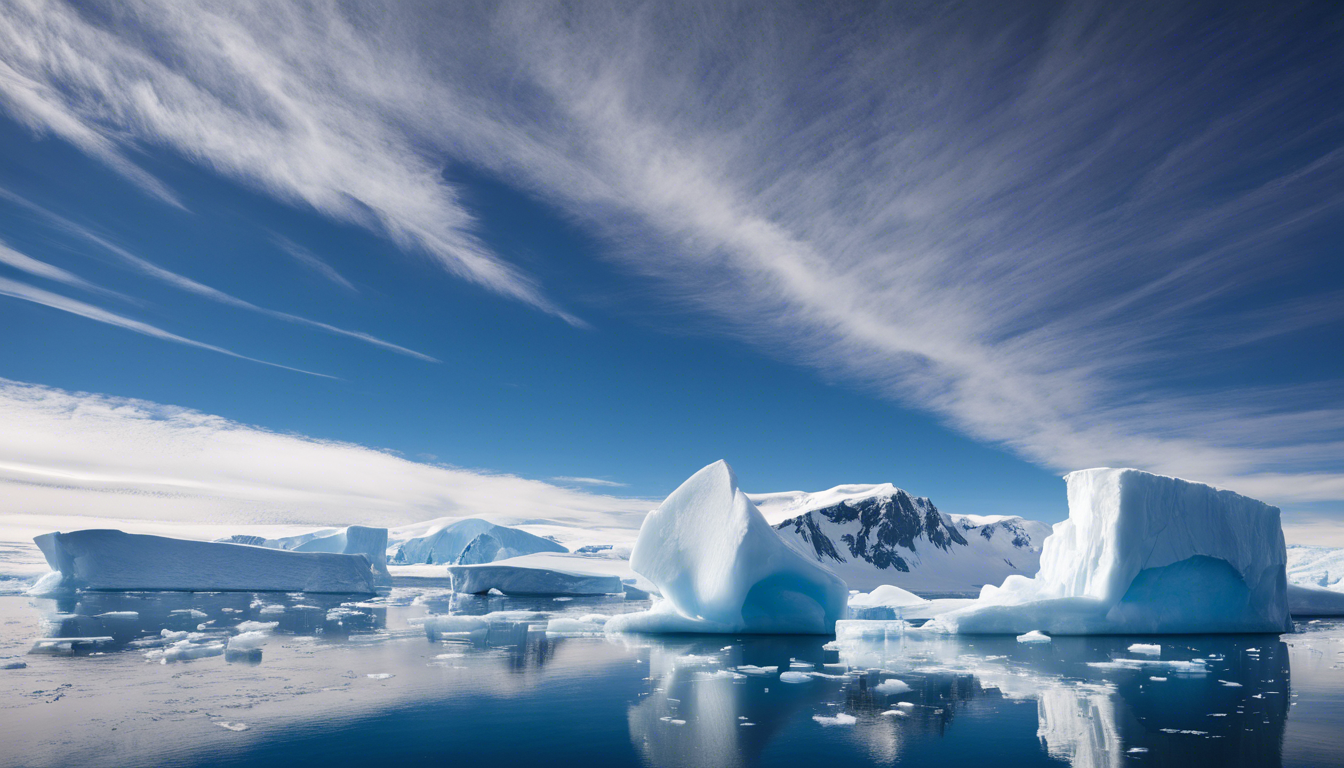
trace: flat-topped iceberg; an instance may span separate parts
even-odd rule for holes
[[[58,588],[127,591],[290,591],[370,594],[375,592],[375,567],[366,555],[325,552],[295,552],[241,544],[197,541],[150,535],[131,534],[116,530],[87,530],[45,534],[34,539],[52,569],[60,573],[59,582],[46,578],[39,584],[45,592]]]
[[[617,594],[623,592],[623,584],[618,576],[577,570],[540,567],[523,562],[506,561],[500,562],[449,566],[448,570],[454,592],[472,594],[486,593],[493,589],[508,595],[550,595],[563,596]]]
[[[658,586],[664,598],[649,611],[615,616],[607,624],[608,631],[741,633],[831,633],[837,620],[844,618],[848,590],[842,579],[785,544],[739,487],[729,464],[720,460],[695,473],[645,518],[631,556],[631,568]]]
[[[976,634],[1020,634],[1039,629],[1049,634],[1200,633],[1282,632],[1291,629],[1285,572],[1285,547],[1278,509],[1256,500],[1201,484],[1130,469],[1079,470],[1066,476],[1070,516],[1045,541],[1037,577],[1009,576],[1000,587],[985,586],[978,600],[966,607],[940,615],[927,624],[927,629]]]

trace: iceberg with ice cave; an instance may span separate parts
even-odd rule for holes
[[[1099,468],[1074,472],[1066,476],[1070,516],[1045,540],[1037,577],[1009,576],[1000,587],[986,586],[973,604],[933,618],[927,629],[976,634],[1020,634],[1037,629],[1051,635],[1146,633],[1220,633],[1283,632],[1291,629],[1285,571],[1286,553],[1278,509],[1253,499],[1201,484],[1130,469]]]
[[[738,487],[736,477],[727,462],[719,461],[696,472],[645,518],[631,556],[631,568],[658,586],[664,598],[649,611],[615,616],[606,624],[608,631],[647,632],[762,633],[828,634],[844,615],[848,595],[845,583],[824,567],[788,546]]]

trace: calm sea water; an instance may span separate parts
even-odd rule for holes
[[[1061,638],[1045,645],[1020,645],[1012,638],[956,638],[897,632],[841,644],[824,637],[733,636],[621,637],[547,635],[545,619],[643,608],[641,603],[603,599],[456,598],[441,589],[397,589],[389,596],[363,601],[332,596],[259,594],[88,594],[64,601],[0,597],[0,665],[27,664],[0,672],[0,766],[360,765],[383,764],[654,766],[857,765],[1344,766],[1344,622],[1302,622],[1294,634],[1275,636]],[[417,620],[428,614],[501,612],[533,611],[497,617],[486,632],[451,636],[429,631]],[[222,653],[221,641],[244,620],[278,625],[259,651]],[[109,641],[28,652],[38,637],[111,636]],[[1134,643],[1158,643],[1158,657],[1129,650]],[[781,671],[804,672],[807,682],[783,683]],[[778,670],[743,675],[745,664]]]

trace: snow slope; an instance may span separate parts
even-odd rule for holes
[[[887,583],[923,593],[974,593],[986,584],[998,584],[1011,574],[1034,575],[1038,568],[1042,542],[1052,531],[1048,524],[1007,516],[954,516],[940,512],[928,498],[915,497],[889,483],[876,485],[844,485],[816,493],[788,492],[750,495],[792,548],[828,567],[855,589],[870,590]]]
[[[262,591],[293,591],[350,593],[374,593],[375,576],[368,558],[361,554],[293,552],[239,544],[183,540],[111,530],[86,530],[42,535],[35,539],[52,569],[61,573],[61,587],[100,590]],[[45,579],[38,586],[47,591],[55,587]]]
[[[650,611],[614,617],[607,626],[610,631],[689,632],[829,633],[844,613],[848,593],[843,581],[813,560],[788,547],[738,486],[736,477],[726,462],[720,461],[701,469],[671,494],[659,508],[646,516],[631,557],[631,568],[657,585],[665,599]]]
[[[567,552],[566,548],[554,541],[519,529],[496,524],[479,518],[446,518],[394,529],[389,532],[389,561],[396,564],[456,564],[470,546],[476,552],[466,562],[489,562],[539,552]],[[482,550],[489,550],[489,559],[482,559]]]
[[[986,586],[975,604],[934,618],[927,628],[977,634],[1020,634],[1035,629],[1057,634],[1282,632],[1291,628],[1284,566],[1286,558],[1279,510],[1256,500],[1201,484],[1129,469],[1098,468],[1066,475],[1070,515],[1044,543],[1039,574],[1034,578],[1010,576],[1000,588]]]
[[[1305,586],[1324,588],[1344,592],[1344,548],[1295,545],[1289,545],[1287,549],[1287,576],[1290,583]]]

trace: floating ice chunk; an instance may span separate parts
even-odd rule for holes
[[[1149,679],[1151,681],[1163,682],[1168,680],[1168,678],[1159,676],[1150,676]]]
[[[123,621],[133,621],[139,619],[139,613],[135,611],[115,611],[111,612],[106,612],[98,615],[95,617],[104,620]]]
[[[794,684],[810,682],[814,677],[806,673],[793,671],[786,671],[781,673],[779,678],[781,682]]]
[[[816,668],[815,663],[795,660],[791,660],[789,667],[795,670],[812,670]]]
[[[1044,542],[1039,574],[1034,578],[1009,576],[1000,587],[984,586],[980,598],[969,606],[934,617],[926,627],[931,630],[981,634],[1014,633],[1035,627],[1055,635],[1143,633],[1248,633],[1281,632],[1291,630],[1284,565],[1286,558],[1278,509],[1253,499],[1200,484],[1129,469],[1089,469],[1067,475],[1069,515]]]
[[[1197,659],[1188,661],[1174,660],[1161,661],[1157,660],[1135,659],[1116,659],[1106,662],[1088,662],[1087,666],[1099,669],[1124,669],[1135,670],[1157,668],[1166,668],[1179,675],[1188,675],[1197,676],[1206,674],[1208,670],[1205,660]]]
[[[734,668],[737,671],[743,674],[754,676],[765,676],[775,674],[778,670],[778,666],[766,666],[742,665]]]
[[[1149,644],[1135,643],[1128,646],[1128,651],[1132,653],[1154,656],[1160,656],[1161,648],[1160,644]]]
[[[904,711],[897,709],[890,710],[882,711],[881,715],[891,717],[907,717],[908,713]]]
[[[28,653],[32,654],[64,655],[92,651],[114,643],[114,638],[110,636],[91,636],[85,637],[41,638],[35,641]]]
[[[170,616],[191,618],[192,619],[205,619],[209,615],[197,609],[177,609],[170,611]]]
[[[459,615],[434,615],[424,617],[423,625],[427,631],[443,634],[462,634],[483,631],[489,628],[489,619],[483,616]]]
[[[885,680],[873,687],[874,692],[881,694],[892,695],[907,693],[912,690],[911,686],[903,681],[894,678]]]
[[[479,565],[455,565],[447,568],[455,592],[467,594],[485,593],[507,595],[594,595],[623,593],[623,585],[617,575],[529,566],[509,563],[505,561]]]
[[[646,515],[631,557],[631,568],[657,585],[665,599],[648,612],[618,615],[607,626],[615,631],[829,634],[844,614],[848,594],[844,582],[825,568],[788,547],[740,489],[731,468],[722,460],[700,470],[670,495],[658,509]]]
[[[1223,686],[1232,687],[1243,687],[1241,683],[1231,681],[1219,680],[1219,681]]]
[[[281,548],[299,552],[316,552],[354,554],[363,555],[369,562],[375,586],[391,586],[392,580],[387,567],[388,529],[353,525],[328,536],[311,538],[292,547],[282,546]]]
[[[887,607],[892,608],[923,604],[929,601],[899,587],[887,584],[876,587],[872,592],[851,594],[848,601],[849,605],[855,607]]]
[[[1140,747],[1134,747],[1125,751],[1129,754],[1140,754],[1149,752],[1148,748]]]
[[[197,541],[128,533],[115,530],[87,530],[45,534],[34,538],[50,566],[63,574],[63,586],[80,589],[109,590],[276,591],[374,593],[374,580],[368,559],[362,555],[291,552],[238,544]]]
[[[243,621],[233,628],[242,633],[255,632],[272,631],[278,627],[278,622]]]
[[[216,722],[215,724],[227,730],[238,732],[244,731],[248,729],[247,725],[243,723],[233,723],[220,721],[222,722]]]
[[[21,661],[2,659],[4,660],[0,660],[0,670],[15,670],[27,668],[26,662]]]
[[[610,617],[600,614],[589,614],[577,619],[571,618],[563,618],[551,619],[548,623],[546,629],[547,634],[580,636],[587,635],[601,635],[605,633],[605,625]]]
[[[263,606],[259,611],[259,615],[273,615],[285,613],[286,609],[284,605],[274,604]]]
[[[813,720],[821,725],[825,727],[844,725],[852,725],[857,722],[857,718],[852,715],[844,713],[838,713],[832,717],[820,715],[814,715]]]
[[[1038,630],[1033,630],[1024,634],[1017,636],[1017,642],[1026,644],[1043,643],[1048,643],[1052,642],[1051,637]]]
[[[365,675],[367,678],[377,680],[384,680],[389,679],[395,677],[395,675],[391,673],[370,673]]]
[[[266,632],[260,631],[249,631],[230,638],[227,645],[227,650],[232,651],[250,651],[260,649],[271,636]]]

